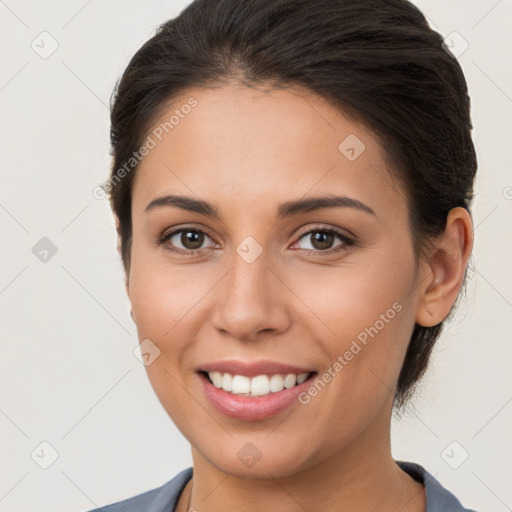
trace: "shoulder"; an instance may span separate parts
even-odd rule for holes
[[[420,465],[412,462],[396,461],[400,468],[416,480],[424,484],[426,497],[426,512],[477,512],[471,509],[464,508],[459,500],[449,491],[432,475]]]
[[[176,505],[181,492],[192,476],[194,468],[190,467],[179,473],[169,481],[159,487],[147,491],[124,500],[87,511],[90,512],[138,512],[143,509],[146,512],[166,512],[173,511]]]
[[[193,468],[189,467],[161,486],[121,501],[88,511],[89,512],[137,512],[141,510],[148,512],[168,512],[174,510],[181,492],[192,476]],[[425,486],[426,498],[426,512],[477,512],[471,509],[464,508],[460,502],[452,493],[442,486],[440,482],[420,465],[412,462],[396,461],[400,468]]]

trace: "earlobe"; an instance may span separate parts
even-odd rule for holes
[[[425,327],[430,327],[439,324],[447,317],[458,296],[463,281],[467,263],[473,247],[473,230],[470,216],[466,209],[458,207],[451,210],[448,215],[444,232],[434,242],[435,247],[428,260],[426,275],[422,281],[416,319],[417,323]]]
[[[428,275],[424,279],[425,284],[422,288],[422,292],[416,318],[416,322],[422,326],[429,327],[436,325],[444,319],[443,312],[444,311],[442,299],[443,287],[442,285],[443,281],[442,269],[435,265],[432,265],[428,272]]]

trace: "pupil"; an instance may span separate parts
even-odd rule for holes
[[[313,246],[318,249],[325,249],[329,248],[332,242],[332,239],[333,235],[329,233],[325,233],[317,232],[313,235]],[[316,243],[319,242],[319,244]]]
[[[190,231],[188,232],[182,232],[181,243],[186,247],[193,250],[201,247],[203,241],[204,235],[201,233]]]

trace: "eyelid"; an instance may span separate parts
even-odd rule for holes
[[[348,230],[332,226],[319,224],[311,226],[310,224],[299,231],[292,245],[294,245],[305,236],[315,232],[323,232],[332,233],[338,236],[342,240],[342,244],[333,247],[329,249],[323,250],[301,249],[301,250],[320,255],[341,251],[348,247],[356,245],[357,237]],[[192,225],[184,225],[182,226],[174,227],[164,231],[162,235],[157,238],[156,245],[163,245],[172,237],[184,231],[193,231],[204,234],[216,243],[214,239],[205,228]],[[186,250],[175,247],[168,251],[184,254],[195,254],[204,251],[204,249],[196,249]],[[346,246],[340,249],[340,247]]]
[[[211,238],[213,238],[210,233],[209,229],[201,225],[193,224],[185,224],[183,225],[172,226],[164,230],[162,234],[158,237],[161,238],[168,237],[169,235],[173,235],[184,230],[196,231],[203,233],[207,235]]]
[[[322,224],[313,225],[312,228],[309,223],[297,236],[299,238],[313,231],[324,231],[328,232],[331,231],[344,236],[353,240],[356,241],[357,237],[350,231],[346,229],[328,225]]]
[[[304,232],[298,234],[296,240],[293,244],[294,245],[299,242],[302,238],[315,232],[324,232],[336,235],[340,238],[342,243],[333,247],[324,250],[306,249],[298,249],[314,257],[328,256],[335,255],[345,252],[358,245],[358,239],[349,231],[338,227],[321,225],[306,228]]]
[[[206,228],[189,225],[184,225],[167,229],[160,235],[157,238],[155,245],[161,245],[166,243],[169,239],[178,234],[184,231],[194,231],[203,234],[207,236],[215,243],[215,241]],[[202,251],[204,249],[188,250],[184,250],[179,248],[169,249],[174,252],[188,253],[191,254]]]

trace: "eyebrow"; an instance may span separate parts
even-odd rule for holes
[[[372,215],[377,216],[373,209],[356,199],[345,196],[337,196],[329,195],[289,201],[282,203],[278,208],[276,214],[277,219],[281,219],[302,213],[306,213],[320,209],[346,207],[354,208]],[[216,207],[205,201],[185,196],[175,195],[165,195],[154,199],[148,204],[145,210],[147,212],[160,207],[175,207],[187,211],[196,213],[215,218],[220,219],[219,211]]]

